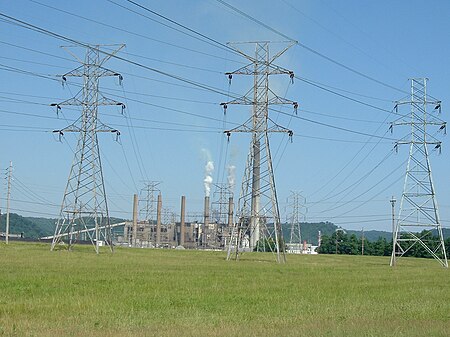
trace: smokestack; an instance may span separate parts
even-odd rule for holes
[[[206,247],[207,241],[207,231],[210,220],[209,219],[209,212],[210,214],[209,207],[210,200],[209,196],[205,196],[204,203],[204,217],[203,236],[203,246]]]
[[[180,229],[180,237],[179,242],[180,246],[184,246],[185,234],[185,196],[182,196],[181,199],[181,210]]]
[[[137,223],[138,205],[138,198],[137,194],[134,194],[133,201],[133,218],[132,237],[132,244],[135,248],[137,245]]]
[[[162,202],[162,198],[161,193],[159,193],[157,199],[157,214],[156,233],[156,247],[159,247],[161,242],[161,220]]]
[[[228,228],[230,229],[233,225],[233,207],[234,209],[233,201],[233,197],[229,197],[228,212]]]

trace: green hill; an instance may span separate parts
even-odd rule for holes
[[[49,224],[42,224],[45,222],[37,222],[32,219],[34,218],[26,218],[14,213],[10,213],[10,228],[9,232],[12,234],[18,234],[23,233],[24,238],[37,238],[48,235],[51,233]],[[1,214],[1,220],[0,230],[5,233],[6,229],[6,214]],[[54,220],[49,219],[45,219],[49,223],[53,223],[52,227],[54,232]]]
[[[14,213],[10,213],[10,234],[18,234],[23,233],[24,238],[31,238],[36,239],[42,237],[53,235],[55,230],[55,224],[57,219],[42,218],[36,217],[24,217]],[[2,214],[0,222],[0,231],[5,233],[6,229],[6,214]],[[111,223],[116,223],[126,221],[118,218],[110,218]]]

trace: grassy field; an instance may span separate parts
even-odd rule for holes
[[[90,247],[76,246],[73,252],[62,251],[50,252],[48,245],[12,243],[8,246],[0,244],[0,336],[249,336],[450,336],[450,273],[433,260],[403,259],[395,269],[390,269],[386,257],[336,256],[331,255],[309,256],[288,256],[288,264],[278,266],[270,254],[254,253],[244,254],[241,261],[224,261],[224,253],[214,252],[134,249],[117,249],[114,254],[104,252],[97,257]]]

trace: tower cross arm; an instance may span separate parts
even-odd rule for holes
[[[232,75],[246,75],[265,74],[269,75],[284,74],[288,74],[292,79],[294,76],[294,72],[277,65],[273,65],[269,63],[265,62],[262,63],[268,67],[261,71],[257,69],[255,69],[255,63],[252,63],[242,67],[234,71],[230,72],[226,72],[225,74],[231,81]]]
[[[119,78],[119,82],[123,81],[123,76],[119,73],[109,69],[99,66],[97,66],[95,76],[99,78],[101,77],[112,76],[116,76]],[[66,82],[68,77],[80,77],[87,76],[87,74],[85,70],[85,65],[82,65],[71,71],[62,75],[57,75],[62,78],[63,82]]]
[[[294,133],[293,132],[293,131],[285,127],[281,126],[273,121],[272,119],[268,118],[272,125],[269,128],[268,126],[267,132],[276,133],[287,133],[289,137],[292,137]]]
[[[68,106],[66,105],[73,106],[82,106],[83,104],[83,103],[79,98],[75,97],[71,98],[59,103],[51,103],[50,106],[55,107],[56,107],[57,111],[57,113],[61,110],[61,106]]]
[[[109,98],[100,93],[99,94],[99,98],[97,102],[97,105],[100,106],[110,106],[114,105],[121,106],[122,108],[122,113],[125,108],[125,104],[123,103]]]

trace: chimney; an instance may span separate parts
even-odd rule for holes
[[[133,218],[132,237],[132,246],[136,247],[137,245],[137,227],[138,207],[138,198],[137,194],[134,194],[133,201]]]
[[[181,210],[180,229],[180,235],[179,244],[180,246],[184,246],[185,234],[185,201],[186,197],[182,195],[181,200]]]
[[[203,243],[202,241],[203,247],[206,247],[207,241],[207,236],[208,226],[210,221],[209,216],[209,208],[210,198],[209,196],[205,196],[204,203],[204,216],[203,235]]]
[[[159,193],[157,199],[157,212],[156,235],[156,247],[159,247],[161,242],[161,220],[162,202],[162,198],[161,193]]]

